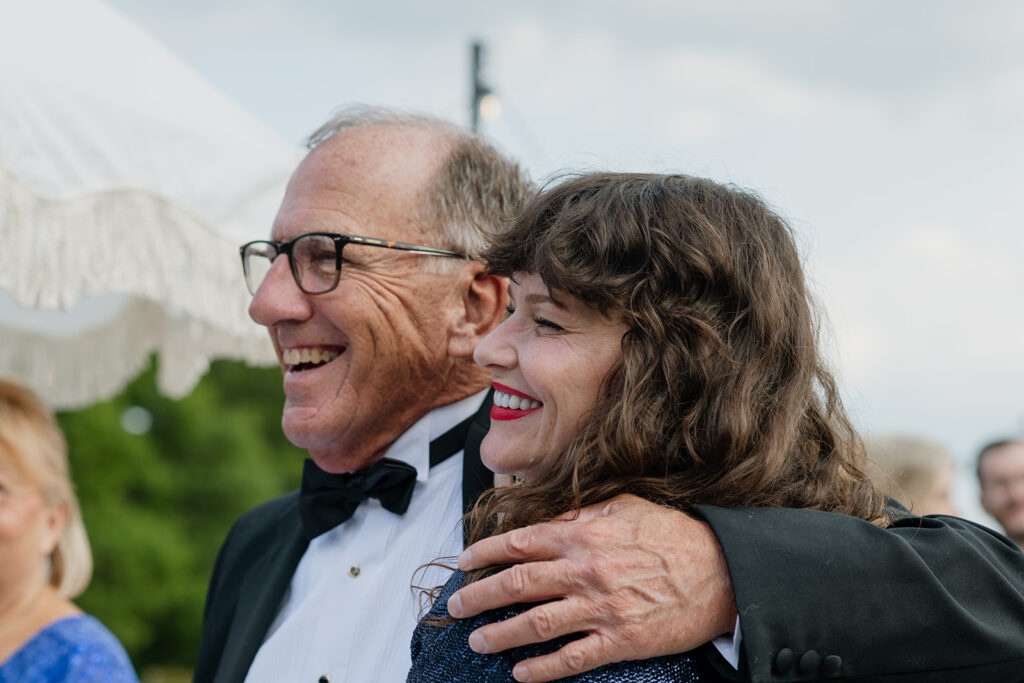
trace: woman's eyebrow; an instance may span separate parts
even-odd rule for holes
[[[543,294],[533,293],[526,296],[523,300],[527,303],[539,304],[548,303],[555,305],[558,309],[566,310],[566,307],[560,302],[549,294]]]

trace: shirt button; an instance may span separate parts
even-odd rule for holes
[[[348,572],[351,577],[355,578],[359,576],[361,572],[361,568],[357,565],[353,565],[349,568]],[[323,680],[321,683],[325,683]]]

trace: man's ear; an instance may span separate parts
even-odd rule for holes
[[[471,359],[476,346],[488,333],[500,324],[503,319],[507,302],[507,279],[489,274],[480,262],[471,262],[460,272],[458,288],[459,301],[451,323],[448,352],[450,357],[458,359],[466,358]]]

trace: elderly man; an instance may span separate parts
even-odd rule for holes
[[[981,502],[983,507],[1003,528],[1007,536],[1024,550],[1024,440],[1004,440],[989,444],[980,451],[977,461],[977,473],[981,490]]]
[[[226,540],[211,582],[196,681],[257,681],[402,681],[409,666],[409,641],[419,608],[409,589],[416,567],[462,550],[459,522],[464,504],[492,483],[475,458],[452,457],[475,449],[486,431],[488,375],[471,361],[474,346],[504,316],[505,282],[489,275],[475,259],[492,231],[522,206],[530,188],[519,168],[476,138],[451,125],[376,111],[353,111],[337,117],[311,136],[311,151],[291,179],[272,229],[273,242],[253,242],[242,249],[247,283],[254,296],[249,312],[255,321],[267,327],[284,372],[283,430],[290,440],[310,453],[303,479],[303,493],[272,501],[243,517]],[[327,475],[363,470],[383,462],[389,466],[351,483]]]
[[[487,239],[526,199],[527,185],[517,167],[474,136],[445,123],[373,110],[342,113],[310,137],[311,150],[291,179],[271,236],[242,248],[254,319],[268,328],[284,372],[283,430],[291,441],[309,451],[301,491],[269,502],[244,515],[227,537],[211,579],[195,681],[402,681],[409,665],[409,642],[417,611],[409,586],[416,569],[434,558],[462,551],[458,519],[488,481],[476,450],[486,428],[488,377],[470,361],[473,347],[502,317],[505,287],[474,259]],[[548,680],[609,662],[701,648],[724,675],[739,680],[812,680],[826,676],[882,676],[927,669],[939,680],[1006,680],[1024,676],[1024,644],[1018,636],[1024,622],[1023,555],[981,528],[960,522],[917,521],[888,532],[843,516],[804,511],[697,509],[700,520],[626,496],[585,511],[579,520],[546,524],[480,542],[458,559],[463,567],[524,562],[460,591],[448,605],[458,617],[509,602],[564,598],[473,634],[470,645],[488,653],[574,631],[588,634],[552,654],[517,665],[518,680]],[[445,577],[429,573],[415,578],[417,585],[436,586]]]

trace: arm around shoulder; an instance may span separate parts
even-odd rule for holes
[[[980,525],[952,517],[904,517],[885,530],[848,516],[808,510],[698,506],[697,511],[714,531],[722,547],[731,576],[742,633],[741,672],[750,681],[793,681],[837,677],[845,680],[900,675],[906,681],[1006,681],[1024,678],[1024,554],[1004,537]]]

